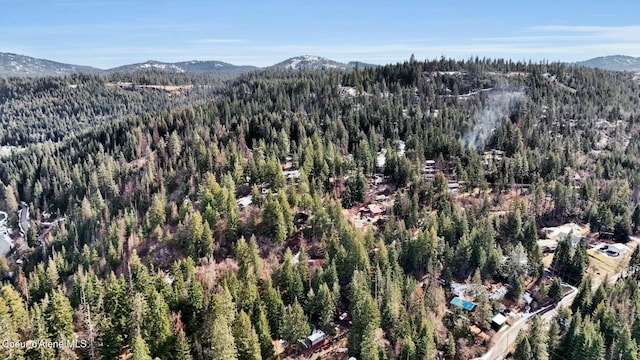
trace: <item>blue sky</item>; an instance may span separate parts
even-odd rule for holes
[[[21,0],[0,0],[0,52],[11,52],[63,62],[107,68],[151,59],[170,62],[193,60],[219,60],[237,64],[267,66],[296,55],[308,54],[322,56],[344,62],[354,60],[380,64],[404,61],[413,53],[419,59],[441,57],[466,58],[470,56],[510,58],[516,60],[547,60],[576,61],[609,54],[640,56],[640,2],[636,0],[620,1],[486,1],[333,1],[232,1],[62,0],[41,1]]]

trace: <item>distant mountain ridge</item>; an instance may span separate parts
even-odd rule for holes
[[[167,63],[151,60],[141,63],[125,65],[107,70],[108,73],[119,72],[128,72],[142,70],[157,70],[176,73],[202,73],[225,72],[244,72],[253,70],[258,68],[253,66],[239,66],[219,61],[196,61],[198,60],[171,63]]]
[[[598,57],[583,61],[578,62],[575,64],[590,67],[604,69],[606,70],[623,71],[640,72],[640,57],[636,57],[621,55],[612,55],[606,56]]]
[[[237,74],[254,70],[260,67],[244,65],[235,65],[219,61],[200,61],[196,60],[171,63],[151,60],[141,63],[129,64],[107,69],[101,69],[89,66],[76,65],[63,63],[16,54],[0,52],[0,76],[44,76],[67,75],[76,73],[107,74],[118,72],[129,72],[149,70],[163,71],[173,73],[218,73]],[[356,68],[374,67],[379,66],[355,61],[344,63],[313,55],[303,55],[301,56],[293,57],[271,66],[268,68],[287,69],[331,69],[350,70]]]
[[[302,56],[293,57],[271,66],[271,68],[284,69],[291,69],[295,70],[300,69],[331,69],[350,70],[356,67],[362,68],[369,67],[375,67],[376,65],[353,61],[348,63],[342,63],[327,58],[311,55],[300,55]]]
[[[247,72],[258,68],[253,66],[240,66],[218,61],[198,61],[196,60],[172,63],[168,63],[152,60],[147,61],[142,63],[130,64],[108,69],[101,69],[89,66],[76,65],[63,63],[16,54],[0,52],[0,76],[45,76],[68,75],[76,73],[103,74],[109,74],[119,72],[129,72],[149,70],[163,71],[173,73],[224,73],[231,74]]]
[[[74,73],[98,73],[104,70],[88,66],[75,65],[63,63],[21,55],[10,53],[4,53],[0,52],[0,76],[36,76],[59,75],[68,75]]]
[[[205,61],[194,60],[171,63],[152,60],[141,63],[129,64],[107,69],[101,69],[89,66],[70,64],[16,54],[0,52],[0,76],[44,76],[67,75],[76,73],[107,74],[118,72],[127,72],[153,70],[177,73],[242,73],[260,68],[248,65],[236,65],[215,60]],[[350,70],[356,68],[376,67],[377,65],[354,61],[343,63],[319,56],[309,55],[303,55],[290,58],[268,67],[279,69],[329,69]],[[574,63],[578,65],[616,71],[640,72],[640,57],[636,57],[621,55],[608,55]]]

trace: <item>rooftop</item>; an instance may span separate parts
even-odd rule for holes
[[[502,326],[507,320],[507,319],[504,315],[500,314],[497,314],[492,317],[492,322],[498,325],[498,326]]]
[[[244,197],[237,200],[237,204],[241,207],[246,207],[252,204],[252,196],[250,195],[245,197]]]
[[[315,330],[312,334],[307,337],[307,338],[312,344],[322,340],[326,337],[326,335],[323,331],[319,330]]]

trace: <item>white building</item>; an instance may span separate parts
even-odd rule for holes
[[[252,204],[252,197],[251,195],[238,199],[237,202],[238,206],[241,210],[246,208],[247,207]]]
[[[284,176],[288,179],[297,179],[299,178],[301,174],[300,170],[286,170],[288,171],[283,171]]]
[[[587,235],[589,231],[589,225],[581,226],[577,224],[573,223],[568,223],[563,225],[555,227],[546,227],[541,230],[546,234],[546,239],[550,240],[561,241],[566,239],[570,237],[571,243],[573,247],[577,246],[577,245],[583,237]]]

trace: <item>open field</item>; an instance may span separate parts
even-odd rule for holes
[[[639,244],[635,241],[631,241],[625,244],[631,250],[624,253],[617,257],[612,257],[605,254],[601,253],[595,249],[588,249],[587,253],[589,257],[589,265],[587,272],[593,279],[595,284],[600,284],[607,276],[611,282],[613,275],[621,273],[628,264],[630,258],[632,253]]]

